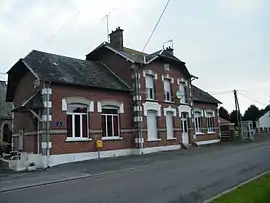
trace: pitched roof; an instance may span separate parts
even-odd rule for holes
[[[0,110],[1,108],[0,113],[0,118],[11,118],[12,103],[8,102],[5,101],[6,95],[7,86],[5,81],[0,81]]]
[[[116,53],[117,53],[123,57],[124,57],[132,62],[143,63],[147,63],[151,62],[152,59],[159,57],[165,57],[169,59],[174,60],[178,62],[185,63],[179,59],[165,50],[163,49],[157,51],[153,53],[149,54],[132,49],[131,48],[123,47],[123,50],[119,50],[112,47],[110,43],[106,42],[103,42],[98,46],[91,52],[88,54],[86,55],[90,55],[95,51],[103,47],[107,48],[111,50]]]
[[[218,104],[219,102],[221,105],[221,102],[208,93],[197,87],[193,85],[192,85],[193,101],[203,102],[208,103]]]
[[[185,74],[186,74],[190,77],[192,77],[185,65],[185,62],[182,61],[173,55],[168,51],[163,49],[157,51],[153,53],[149,54],[132,49],[131,48],[123,47],[123,50],[119,50],[112,47],[110,43],[106,42],[103,42],[91,52],[90,53],[86,55],[86,57],[90,57],[91,55],[95,53],[102,48],[106,48],[121,56],[122,57],[131,62],[134,63],[148,64],[155,60],[160,58],[171,61],[177,63],[183,64],[184,66],[182,67]]]
[[[116,90],[129,91],[130,87],[119,79],[119,78],[106,67],[101,63],[78,59],[59,55],[34,50],[22,60],[41,80],[43,80],[61,83],[68,84],[87,86]]]

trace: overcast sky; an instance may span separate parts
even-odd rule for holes
[[[150,53],[162,48],[163,43],[170,39],[174,40],[174,47],[176,56],[185,62],[190,72],[199,77],[195,84],[222,101],[224,107],[231,111],[234,107],[232,89],[239,89],[239,99],[241,110],[245,110],[252,103],[261,108],[266,106],[270,99],[270,15],[270,0],[192,0],[188,1],[180,0],[171,0],[169,5],[163,17],[146,50]],[[85,59],[85,55],[106,39],[106,22],[104,16],[112,10],[109,21],[110,31],[119,26],[124,30],[124,45],[131,48],[141,50],[145,43],[167,1],[165,0],[61,0],[0,0],[0,73],[6,72],[19,58],[23,58],[33,49]],[[0,75],[0,79],[7,79],[6,75]]]

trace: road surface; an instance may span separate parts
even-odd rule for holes
[[[75,203],[172,203],[201,202],[205,199],[210,197],[224,190],[270,169],[270,138],[264,141],[233,145],[226,145],[211,147],[181,155],[170,156],[167,160],[161,160],[152,164],[142,165],[125,170],[117,171],[113,173],[75,180],[47,185],[24,189],[5,192],[0,192],[0,202],[7,203],[25,202],[26,203]]]

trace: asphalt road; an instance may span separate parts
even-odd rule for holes
[[[31,188],[0,193],[0,202],[7,203],[25,202],[26,203],[72,203],[76,202],[81,203],[173,203],[200,202],[224,190],[248,179],[258,174],[270,169],[270,141],[269,139],[262,142],[247,143],[242,145],[226,145],[218,147],[212,147],[174,158],[159,162],[124,171],[93,177]]]

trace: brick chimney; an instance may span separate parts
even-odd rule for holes
[[[116,30],[111,32],[109,35],[110,39],[110,43],[112,47],[118,50],[123,50],[123,28],[122,30],[119,26],[117,29],[116,27]]]

